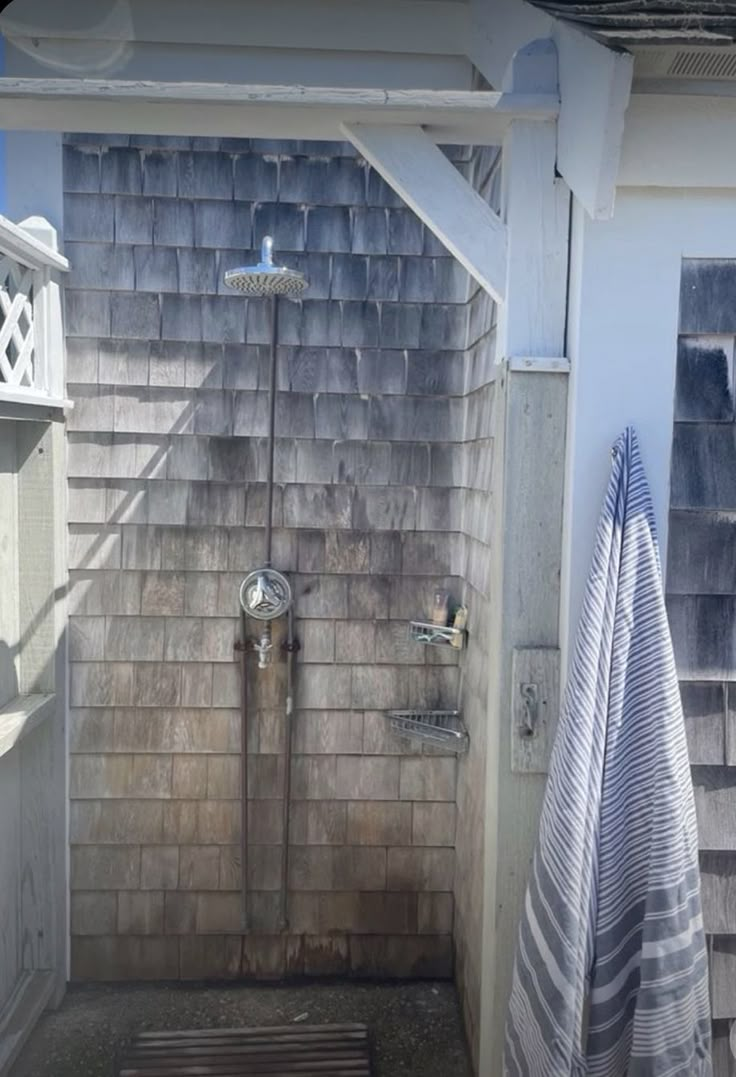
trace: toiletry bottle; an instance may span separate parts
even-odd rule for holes
[[[454,634],[450,641],[451,645],[459,649],[463,647],[465,631],[467,623],[468,614],[468,610],[466,606],[459,606],[455,612],[453,623],[453,628],[460,634]]]
[[[447,592],[443,590],[439,590],[435,592],[431,619],[433,624],[439,626],[447,626],[449,610],[449,596]]]

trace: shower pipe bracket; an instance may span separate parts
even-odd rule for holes
[[[255,650],[255,642],[249,639],[245,641],[236,640],[233,645],[234,651],[238,653],[253,651]],[[281,645],[281,649],[287,653],[298,653],[301,649],[300,640],[296,639],[292,641],[285,640]]]

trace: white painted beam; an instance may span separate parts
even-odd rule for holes
[[[209,0],[130,0],[125,3],[96,0],[16,0],[0,18],[0,30],[10,39],[17,37],[160,42],[198,46],[243,44],[251,47],[449,54],[463,54],[469,16],[465,4],[443,0],[373,0],[369,3],[335,3],[331,0]]]
[[[610,49],[563,23],[556,23],[553,34],[558,49],[560,104],[558,132],[557,167],[576,197],[593,219],[608,219],[613,213],[616,184],[624,132],[624,118],[629,101],[633,72],[633,55]]]
[[[515,54],[522,46],[535,39],[550,36],[553,19],[523,0],[470,0],[469,30],[465,50],[467,54],[481,73],[495,89],[500,89],[503,85]]]
[[[568,244],[569,192],[565,184],[555,179],[555,132],[552,126],[531,125],[519,122],[512,125],[505,139],[502,157],[504,201],[503,211],[509,239],[507,302],[499,309],[498,360],[505,361],[517,358],[562,356],[564,352],[564,335]]]
[[[554,125],[530,124],[518,119],[511,124],[504,138],[502,153],[502,198],[501,213],[508,231],[508,262],[507,301],[499,310],[497,361],[514,364],[517,359],[524,361],[517,370],[531,370],[530,363],[537,356],[545,366],[551,357],[563,357],[566,296],[570,195],[567,185],[556,176],[557,133]],[[510,92],[526,93],[533,87],[551,89],[557,85],[556,49],[551,41],[545,39],[529,43],[517,52],[505,79]]]
[[[116,80],[0,78],[0,128],[12,130],[139,132],[145,133],[315,139],[341,138],[341,123],[425,125],[433,141],[497,145],[511,120],[520,118],[543,122],[556,118],[559,102],[554,94],[522,94],[443,90],[405,90],[172,82],[147,82]]]
[[[501,1074],[503,1034],[520,910],[537,831],[543,793],[542,774],[513,772],[520,734],[513,702],[522,688],[514,679],[514,654],[518,649],[544,651],[550,671],[555,669],[558,645],[568,368],[564,359],[570,195],[565,182],[555,174],[556,134],[554,126],[514,121],[503,141],[501,214],[507,226],[508,266],[506,302],[500,306],[496,340],[497,357],[503,364],[497,383],[499,415],[493,450],[495,522],[491,590],[495,595],[489,637],[489,709],[486,748],[485,835],[479,1074]],[[514,91],[523,91],[540,76],[533,60],[536,54],[551,79],[555,74],[543,43],[535,43],[518,55],[509,76]]]
[[[500,219],[421,128],[342,124],[343,133],[478,282],[500,303],[504,300],[506,292],[506,228]]]
[[[551,93],[509,93],[490,91],[460,91],[446,90],[320,87],[306,87],[293,84],[277,85],[271,84],[215,83],[59,78],[1,78],[0,95],[4,100],[15,99],[131,101],[228,105],[240,107],[250,103],[266,106],[314,109],[337,108],[362,111],[380,108],[393,112],[424,110],[450,114],[454,112],[503,113],[514,119],[548,120],[556,117],[559,110],[557,96]]]

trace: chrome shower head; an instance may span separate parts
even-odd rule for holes
[[[273,238],[266,235],[262,241],[261,260],[257,265],[240,267],[226,271],[224,275],[225,284],[253,298],[284,295],[294,298],[298,297],[308,285],[308,281],[302,273],[284,266],[273,265]]]

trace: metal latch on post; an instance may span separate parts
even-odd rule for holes
[[[546,647],[532,648],[514,648],[512,665],[511,766],[512,772],[547,773],[559,708],[559,689],[560,651],[556,648]]]

